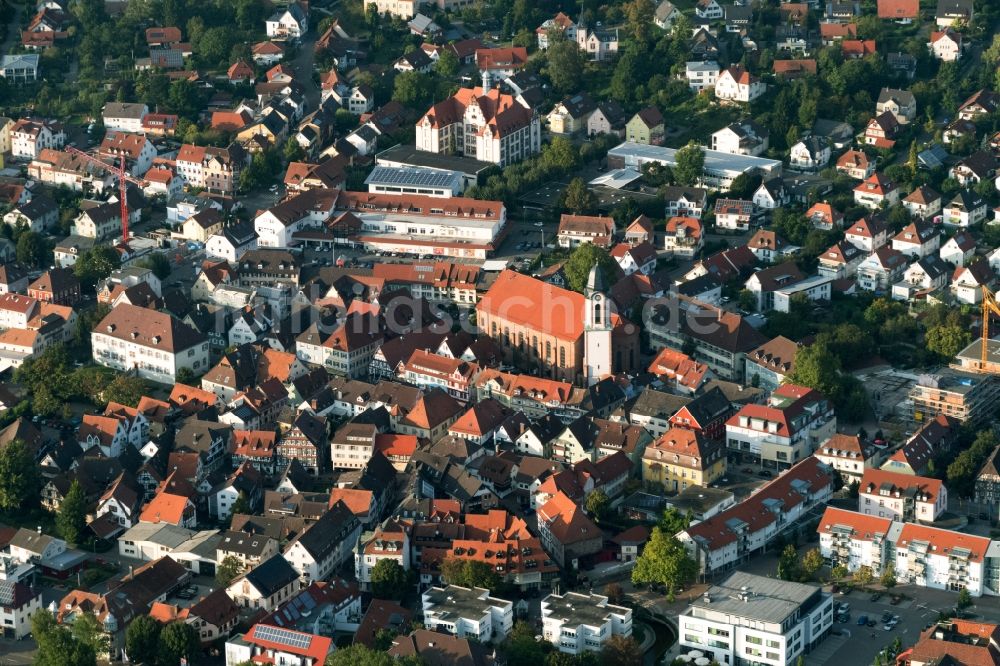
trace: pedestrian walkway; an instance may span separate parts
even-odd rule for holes
[[[851,639],[849,635],[835,635],[831,634],[812,652],[805,656],[805,663],[809,666],[823,666],[829,662],[842,645]],[[851,630],[840,630],[846,633]]]

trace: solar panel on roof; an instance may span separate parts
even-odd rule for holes
[[[308,649],[312,641],[312,635],[306,634],[268,625],[256,625],[254,632],[254,637],[271,642],[290,647],[301,649]]]
[[[451,172],[411,169],[405,169],[381,166],[376,166],[366,180],[366,183],[375,183],[391,185],[408,185],[420,187],[447,187],[451,185],[455,175]]]

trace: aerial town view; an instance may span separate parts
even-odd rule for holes
[[[0,666],[1000,666],[1000,0],[0,0]]]

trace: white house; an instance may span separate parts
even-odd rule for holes
[[[710,20],[721,20],[724,16],[724,11],[717,0],[698,0],[695,9],[695,14],[700,18]]]
[[[874,251],[888,242],[888,229],[880,217],[873,216],[869,218],[862,218],[848,225],[845,231],[845,239],[864,251],[869,253]]]
[[[715,227],[730,230],[747,231],[753,218],[754,212],[754,202],[738,199],[716,199],[715,210]]]
[[[199,376],[209,368],[209,344],[204,336],[165,311],[158,311],[127,304],[121,304],[111,310],[91,333],[92,357],[96,363],[122,371],[135,370],[142,378],[173,385],[181,368],[186,368]]]
[[[284,551],[284,558],[297,571],[305,586],[314,581],[328,580],[352,555],[361,533],[361,523],[353,513],[342,503],[338,503],[319,519],[290,542]]]
[[[272,40],[283,41],[299,41],[309,29],[308,17],[304,9],[296,2],[292,2],[283,9],[279,9],[266,20],[265,24],[267,37]]]
[[[911,215],[922,218],[927,218],[931,217],[940,211],[942,206],[942,199],[940,194],[932,188],[925,185],[921,185],[903,199],[903,206],[909,211]]]
[[[892,240],[892,248],[910,257],[920,258],[937,253],[940,246],[941,235],[938,227],[926,221],[918,220],[911,223],[902,229]]]
[[[717,62],[713,61],[688,61],[685,66],[685,77],[688,83],[689,88],[695,92],[699,93],[709,88],[714,88],[718,81],[721,68]]]
[[[877,249],[860,263],[857,270],[857,283],[858,287],[866,290],[880,292],[888,291],[891,287],[902,275],[908,263],[908,257],[886,245]]]
[[[10,133],[11,155],[15,158],[30,160],[38,157],[44,149],[62,149],[66,139],[65,133],[61,124],[54,121],[31,119],[20,119],[11,128]]]
[[[920,291],[928,292],[947,286],[951,271],[951,267],[936,256],[932,255],[912,263],[903,273],[902,280],[892,286],[892,297],[897,300],[909,300]]]
[[[542,627],[542,637],[562,652],[575,655],[587,651],[598,652],[614,636],[629,638],[632,634],[632,609],[610,604],[607,597],[592,593],[585,594],[569,592],[562,595],[550,594],[541,601]]]
[[[939,255],[942,260],[949,263],[954,266],[963,266],[973,258],[977,245],[975,237],[967,231],[963,229],[958,231],[955,235],[943,244],[939,251]]]
[[[946,225],[965,228],[978,223],[986,219],[988,212],[988,206],[985,200],[978,194],[970,190],[960,190],[955,197],[942,208],[942,222]]]
[[[941,480],[872,468],[865,470],[859,486],[858,511],[863,514],[907,522],[918,521],[925,523],[932,523],[946,510],[948,497],[947,490]]]
[[[715,97],[722,100],[748,103],[760,97],[766,91],[766,85],[757,77],[749,73],[746,69],[739,65],[734,65],[721,72],[715,86]]]
[[[781,207],[789,202],[789,197],[781,177],[773,177],[762,182],[754,194],[752,198],[753,203],[759,208],[769,210]]]
[[[881,572],[892,544],[889,539],[893,524],[893,519],[844,510],[828,506],[824,513],[817,529],[819,535],[820,551],[824,558],[834,566],[839,565],[845,566],[850,571],[857,571],[861,566],[869,567],[876,575]]]
[[[829,163],[831,156],[831,150],[830,143],[825,137],[814,135],[801,140],[790,149],[790,167],[802,171],[816,171],[822,169]]]
[[[733,154],[758,156],[764,153],[769,147],[769,134],[768,130],[754,121],[750,119],[733,123],[713,133],[711,143],[712,150]]]
[[[930,40],[928,46],[933,56],[937,59],[946,62],[954,62],[961,58],[963,47],[963,38],[961,34],[949,28],[942,31],[935,31],[931,33]]]
[[[138,133],[143,131],[143,120],[149,113],[148,105],[141,103],[108,102],[102,110],[103,123],[107,131],[111,130]]]

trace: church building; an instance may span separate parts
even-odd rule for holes
[[[505,360],[525,370],[538,366],[540,376],[574,383],[582,386],[591,385],[613,372],[631,372],[639,362],[639,340],[638,327],[614,310],[613,301],[608,297],[602,277],[596,267],[590,273],[585,295],[564,289],[512,270],[503,271],[477,305],[477,323],[481,332],[493,338],[504,351]]]

